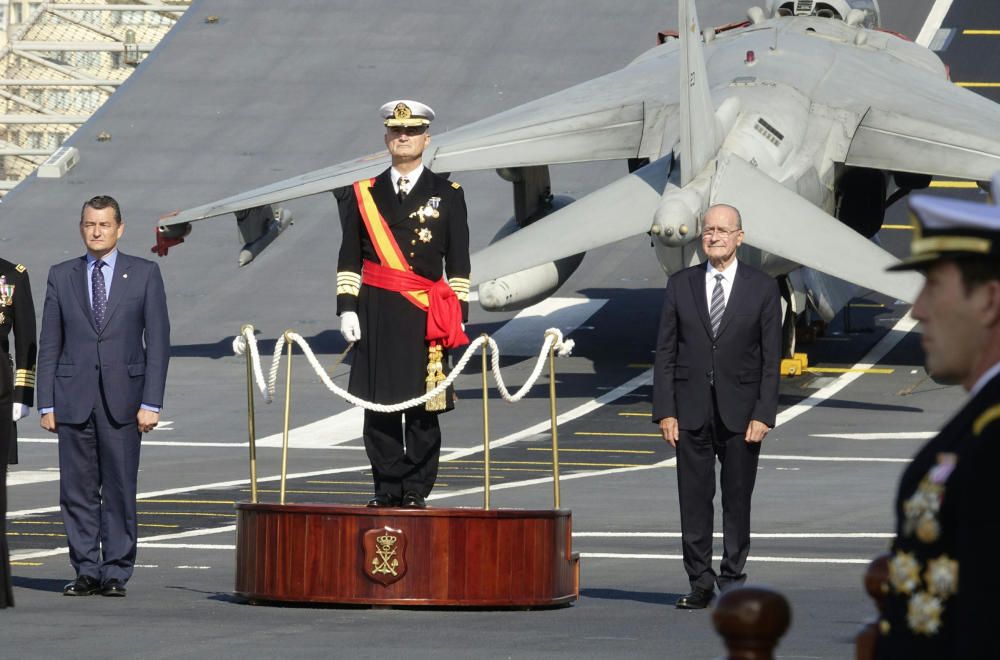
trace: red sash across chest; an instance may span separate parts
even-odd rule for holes
[[[413,273],[385,220],[378,210],[370,191],[374,178],[355,182],[354,187],[361,215],[370,238],[381,263],[365,260],[362,269],[362,284],[399,293],[410,302],[428,314],[425,338],[432,345],[439,343],[447,349],[470,343],[462,329],[462,316],[460,302],[452,289],[444,279],[434,281]]]

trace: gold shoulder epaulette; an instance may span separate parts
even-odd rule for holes
[[[455,182],[451,182],[451,186],[455,189],[460,189],[461,187],[461,185],[459,183]]]
[[[990,424],[1000,419],[1000,403],[991,407],[981,414],[975,421],[973,425],[973,434],[978,437]]]
[[[26,268],[25,266],[21,264],[17,264],[16,269],[16,271],[22,273],[26,272]]]

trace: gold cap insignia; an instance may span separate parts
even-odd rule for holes
[[[412,115],[410,108],[405,103],[399,102],[395,107],[393,111],[393,117],[398,120],[402,120],[409,119]]]

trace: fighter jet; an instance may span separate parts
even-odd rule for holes
[[[700,225],[703,213],[713,203],[726,202],[740,208],[747,236],[740,256],[779,278],[791,318],[809,306],[828,321],[861,287],[912,303],[920,284],[920,275],[884,272],[895,259],[875,242],[886,207],[938,175],[987,182],[1000,167],[1000,105],[950,83],[945,65],[934,53],[882,28],[877,0],[768,0],[764,6],[749,8],[746,21],[701,31],[694,0],[679,0],[679,29],[620,70],[437,136],[424,155],[425,165],[439,172],[493,169],[514,187],[514,214],[490,245],[473,256],[473,283],[479,283],[479,303],[487,310],[518,309],[554,293],[570,276],[588,250],[637,235],[649,234],[657,258],[668,274],[700,260]],[[290,224],[290,216],[271,207],[286,200],[334,190],[379,173],[390,164],[385,152],[349,161],[161,218],[156,250],[163,254],[190,232],[191,222],[235,212],[244,242],[239,263],[246,264]],[[578,200],[551,193],[549,165],[619,159],[628,162],[628,174]]]

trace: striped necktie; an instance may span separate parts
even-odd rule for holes
[[[713,290],[710,308],[710,320],[713,333],[713,336],[717,336],[723,314],[725,310],[725,301],[722,281],[724,276],[721,274],[715,274],[716,283]]]

